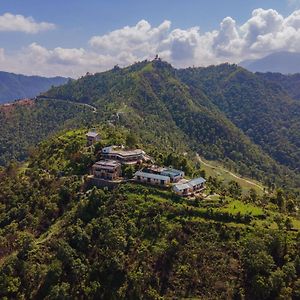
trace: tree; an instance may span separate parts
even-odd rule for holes
[[[234,198],[238,198],[240,197],[242,193],[242,189],[238,182],[234,181],[230,181],[228,185],[228,191],[230,195]]]
[[[280,189],[279,188],[276,192],[276,201],[279,209],[282,213],[285,209],[285,201],[283,193],[284,192]]]
[[[136,145],[138,142],[137,136],[133,133],[129,133],[126,138],[126,143],[127,147],[132,148],[136,147]]]

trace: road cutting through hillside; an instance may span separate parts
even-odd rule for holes
[[[254,182],[241,177],[221,167],[217,167],[213,165],[207,163],[203,161],[199,154],[196,154],[197,158],[200,162],[201,163],[210,168],[215,169],[219,169],[235,178],[243,181],[251,185],[255,186],[261,190],[263,191],[264,189],[263,187],[259,185]]]

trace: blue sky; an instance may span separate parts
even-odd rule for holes
[[[0,14],[8,12],[15,14],[21,14],[25,16],[31,16],[38,21],[45,21],[57,24],[57,30],[43,34],[37,37],[19,34],[13,34],[6,35],[1,45],[11,49],[16,49],[23,43],[40,40],[45,46],[50,47],[60,46],[69,47],[79,47],[85,44],[90,36],[103,34],[122,27],[136,24],[139,20],[144,19],[156,26],[166,19],[172,21],[172,27],[186,28],[194,26],[199,26],[201,30],[205,31],[215,29],[224,17],[231,16],[240,23],[245,22],[250,16],[254,8],[271,8],[275,9],[283,15],[287,15],[293,11],[296,6],[288,4],[291,2],[284,0],[266,0],[262,1],[254,0],[208,0],[158,0],[151,1],[131,0],[90,0],[86,1],[80,0],[53,0],[49,1],[33,0],[11,0],[7,1],[1,1]]]
[[[45,1],[37,0],[1,0],[0,15],[6,17],[1,20],[5,23],[12,22],[12,27],[2,26],[0,17],[0,60],[0,69],[24,73],[38,73],[48,75],[55,75],[62,70],[66,71],[65,75],[79,75],[83,72],[108,69],[114,63],[125,65],[137,59],[142,59],[156,52],[177,66],[196,65],[203,65],[206,60],[212,63],[217,63],[224,61],[236,62],[243,59],[258,57],[273,51],[283,50],[298,51],[297,44],[290,49],[281,45],[288,40],[274,46],[268,35],[263,42],[267,51],[258,50],[263,44],[257,45],[257,39],[250,40],[254,49],[251,53],[245,53],[246,46],[241,46],[256,31],[261,29],[261,23],[272,19],[267,27],[262,29],[263,35],[273,34],[273,39],[285,34],[285,29],[279,29],[277,14],[283,21],[296,11],[300,2],[296,0],[266,0],[262,1],[252,0],[212,0],[208,1],[200,0],[162,0],[158,1],[124,0],[90,0],[86,1],[76,0]],[[40,58],[40,67],[29,64],[30,68],[25,64],[33,57],[28,56],[30,51]],[[143,20],[147,21],[135,30],[131,29],[112,33],[117,30],[121,30],[126,26],[132,28]],[[256,14],[256,19],[251,21],[253,11],[259,8],[263,10]],[[14,29],[16,22],[14,18],[21,22],[20,26]],[[164,38],[158,37],[154,31],[160,31]],[[117,51],[116,46],[119,42],[124,47]],[[225,17],[231,17],[223,22],[223,34],[220,26]],[[25,25],[32,26],[27,30],[21,28]],[[263,13],[271,9],[277,13]],[[106,35],[105,39],[101,38],[95,39],[91,42],[93,37],[102,37]],[[207,52],[206,56],[201,57],[200,52]],[[210,43],[210,49],[204,47],[206,43]],[[123,59],[127,52],[131,58]],[[298,29],[295,21],[291,26]],[[215,52],[212,56],[208,58],[210,52]],[[98,61],[93,66],[91,60]],[[71,55],[74,60],[72,69]],[[240,52],[234,51],[239,46]],[[170,20],[170,24],[162,23]],[[146,45],[149,52],[144,51]],[[47,64],[47,70],[42,67]],[[145,41],[148,34],[150,39]],[[124,36],[129,37],[125,42]],[[23,19],[17,18],[20,14]],[[219,36],[215,31],[220,31]],[[19,61],[14,66],[14,61]],[[130,47],[133,43],[132,52]],[[256,28],[253,23],[258,24]],[[239,32],[237,37],[235,31]],[[249,24],[244,26],[250,20]]]

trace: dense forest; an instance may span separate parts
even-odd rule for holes
[[[11,73],[5,72],[0,72],[0,103],[4,103],[19,99],[27,98],[31,98],[39,95],[40,93],[45,92],[53,86],[58,86],[67,83],[68,78],[61,77],[57,77],[49,78],[37,76],[29,76]]]
[[[7,299],[180,299],[184,298],[203,299],[254,299],[261,300],[284,299],[300,300],[300,246],[299,195],[280,189],[258,195],[253,189],[244,195],[241,187],[233,181],[226,184],[213,177],[207,178],[207,187],[205,194],[194,199],[182,199],[169,190],[131,183],[123,184],[112,190],[89,187],[84,183],[91,166],[99,157],[99,149],[104,145],[117,144],[141,147],[154,158],[157,163],[167,165],[171,164],[184,170],[188,174],[202,174],[201,165],[195,163],[194,153],[171,150],[168,144],[161,143],[159,148],[146,142],[132,131],[121,126],[108,125],[97,126],[102,140],[92,147],[86,147],[85,135],[88,127],[63,133],[46,140],[30,152],[30,158],[24,163],[12,162],[0,171],[0,298]]]
[[[25,159],[32,148],[40,141],[47,138],[58,131],[69,128],[76,128],[80,124],[89,123],[93,117],[93,111],[91,108],[64,101],[40,101],[38,102],[32,101],[25,104],[16,103],[0,107],[0,165],[5,165],[12,159],[21,161]]]

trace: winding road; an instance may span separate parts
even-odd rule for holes
[[[203,161],[199,155],[200,154],[196,154],[197,158],[200,162],[201,163],[208,167],[215,169],[219,169],[226,173],[230,174],[232,176],[237,179],[242,180],[246,182],[251,185],[255,186],[263,191],[264,189],[263,187],[257,184],[256,183],[241,177],[221,167],[217,167],[209,164]]]

